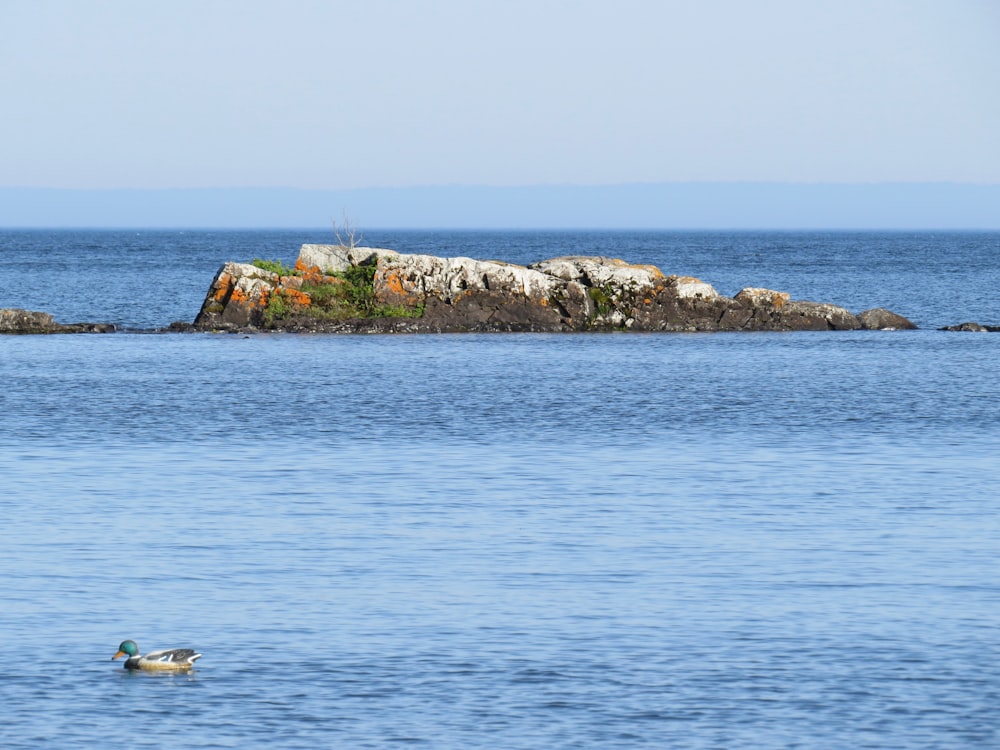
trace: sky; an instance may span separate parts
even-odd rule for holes
[[[1000,1],[980,0],[265,0],[0,0],[0,103],[0,188],[126,189],[279,187],[312,190],[438,186],[579,186],[688,182],[893,183],[948,182],[1000,185]]]

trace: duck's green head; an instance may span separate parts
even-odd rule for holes
[[[112,660],[124,655],[131,657],[137,656],[139,652],[137,645],[133,640],[125,640],[120,645],[117,653],[112,658]]]

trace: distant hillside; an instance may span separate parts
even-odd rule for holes
[[[82,227],[293,228],[326,227],[346,214],[358,226],[372,228],[448,228],[821,229],[1000,229],[1000,186],[940,183],[825,184],[744,183],[667,183],[606,186],[549,186],[503,187],[459,186],[317,190],[270,188],[72,190],[33,188],[0,188],[0,227]]]

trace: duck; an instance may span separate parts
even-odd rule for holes
[[[165,671],[176,672],[185,672],[193,669],[195,661],[203,655],[191,649],[182,648],[153,651],[145,655],[140,655],[137,644],[132,640],[125,640],[120,644],[117,652],[111,657],[113,661],[122,655],[128,657],[122,666],[126,669],[131,670],[161,672]]]

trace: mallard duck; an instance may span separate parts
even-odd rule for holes
[[[192,670],[195,661],[203,655],[191,649],[176,649],[153,651],[143,656],[139,654],[137,644],[131,640],[126,640],[121,643],[117,652],[112,658],[112,660],[124,655],[128,657],[123,665],[125,669],[147,671],[172,671],[177,672]]]

